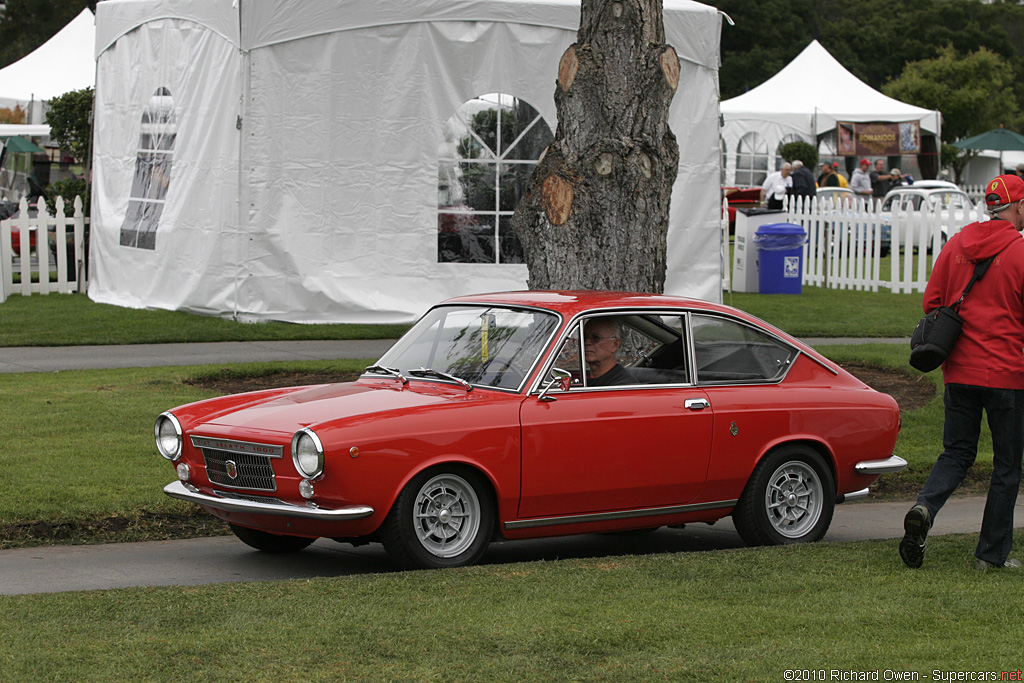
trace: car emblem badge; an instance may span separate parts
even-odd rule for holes
[[[229,460],[225,462],[225,470],[228,477],[232,480],[236,479],[238,475],[238,470],[237,465],[233,460]]]
[[[730,429],[730,434],[733,436],[737,436],[739,431],[737,425],[735,421],[734,420],[731,424]]]

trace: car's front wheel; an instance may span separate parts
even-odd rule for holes
[[[485,551],[493,531],[495,514],[489,487],[483,477],[468,468],[454,466],[431,469],[418,475],[402,491],[381,527],[381,539],[390,557],[403,568],[438,568],[463,566],[475,563]]]
[[[240,526],[235,524],[229,524],[232,531],[242,542],[258,550],[271,553],[288,553],[301,551],[315,541],[315,539],[303,537],[275,534]]]
[[[749,545],[777,545],[817,541],[824,537],[834,513],[835,493],[831,472],[817,452],[805,446],[787,446],[768,455],[759,463],[747,484],[733,514],[734,523],[743,540]]]

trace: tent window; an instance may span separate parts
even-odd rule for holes
[[[173,100],[167,88],[158,88],[150,99],[142,114],[140,139],[130,197],[125,218],[121,227],[120,244],[126,246],[154,250],[156,245],[156,234],[169,185],[176,131],[176,120]]]
[[[743,136],[737,145],[736,156],[736,166],[735,181],[737,186],[745,186],[752,187],[761,185],[767,177],[768,159],[768,149],[767,144],[757,133],[751,132]]]
[[[506,94],[495,93],[480,96],[461,105],[444,126],[444,136],[439,152],[438,181],[438,261],[469,263],[523,263],[522,249],[511,227],[511,217],[541,153],[553,139],[550,128],[536,109],[521,99]]]
[[[794,142],[806,142],[806,140],[801,136],[797,134],[788,134],[781,139],[775,152],[774,167],[776,170],[780,169],[783,162],[785,161],[782,157],[780,153],[782,146]]]

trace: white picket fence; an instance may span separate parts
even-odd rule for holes
[[[874,291],[886,289],[893,293],[908,293],[925,290],[930,269],[947,238],[975,219],[957,212],[952,215],[937,208],[924,207],[922,211],[882,214],[880,200],[849,199],[839,200],[797,197],[787,203],[785,215],[779,214],[778,221],[802,226],[807,234],[807,241],[803,248],[803,284],[820,287]],[[723,260],[728,267],[728,219],[723,218]],[[729,268],[725,267],[722,288],[730,289]],[[976,209],[977,219],[985,219],[984,204],[979,203]],[[884,226],[890,225],[889,241],[883,241]],[[883,258],[888,253],[891,258],[883,271]],[[728,216],[727,201],[723,206],[723,216]]]
[[[65,216],[64,198],[56,198],[56,216],[49,216],[44,201],[39,201],[37,215],[30,217],[30,207],[26,199],[21,199],[18,216],[0,221],[0,303],[13,293],[23,295],[78,292],[86,289],[86,229],[89,219],[83,215],[81,197],[76,197],[72,216]],[[12,231],[16,227],[18,231],[18,249],[20,256],[15,254],[12,242]],[[53,253],[56,273],[50,272],[50,257]],[[30,248],[33,233],[36,241],[36,249]],[[14,282],[16,274],[21,282]]]

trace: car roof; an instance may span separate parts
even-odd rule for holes
[[[560,314],[566,322],[583,313],[605,311],[612,312],[626,309],[633,313],[647,308],[654,311],[680,308],[692,311],[724,314],[743,320],[777,336],[800,349],[831,369],[833,364],[813,348],[771,324],[739,309],[703,300],[677,296],[647,293],[594,290],[522,290],[488,293],[454,297],[439,303],[438,306],[460,304],[539,308]]]
[[[594,290],[556,290],[546,291],[524,290],[490,293],[456,297],[446,300],[441,304],[490,304],[541,308],[557,312],[568,318],[588,311],[634,309],[657,309],[678,308],[727,314],[742,318],[774,331],[772,326],[738,309],[728,306],[697,299],[659,294]]]
[[[907,187],[934,188],[951,188],[960,189],[959,186],[952,182],[941,180],[918,180],[913,183],[914,184]]]
[[[955,185],[949,186],[917,187],[915,182],[915,186],[904,186],[891,189],[885,196],[887,200],[890,196],[905,195],[918,195],[929,196],[935,194],[939,194],[954,193],[970,197],[965,192]]]

